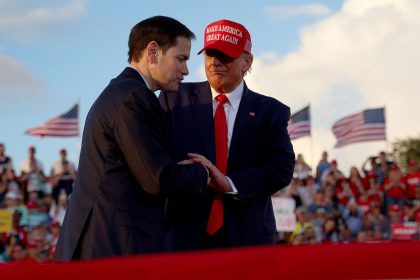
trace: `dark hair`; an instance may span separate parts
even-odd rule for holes
[[[150,42],[155,41],[162,48],[163,52],[177,44],[176,39],[179,37],[184,37],[190,39],[195,39],[195,34],[180,22],[172,18],[164,16],[155,16],[137,23],[131,30],[128,43],[129,50],[128,53],[128,62],[130,63],[132,60],[137,61],[144,50]]]

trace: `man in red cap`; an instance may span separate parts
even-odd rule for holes
[[[187,195],[189,196],[175,195],[168,198],[166,243],[167,249],[172,251],[269,244],[273,244],[275,240],[276,227],[271,201],[271,195],[289,184],[292,177],[294,165],[294,153],[287,130],[287,125],[290,115],[290,108],[273,98],[254,92],[248,88],[243,78],[250,71],[253,61],[251,36],[247,29],[241,24],[228,20],[219,20],[208,25],[205,30],[203,48],[199,53],[203,53],[207,80],[203,82],[182,84],[177,92],[169,94],[163,92],[160,96],[161,105],[168,114],[170,142],[169,146],[175,159],[182,160],[188,154],[192,159],[205,165],[211,173],[211,188],[207,194]]]
[[[409,159],[407,163],[408,167],[408,171],[405,177],[404,178],[404,183],[405,181],[407,187],[406,192],[407,198],[410,199],[414,199],[416,195],[416,188],[420,188],[420,171],[417,166],[417,162],[414,158],[410,160]]]

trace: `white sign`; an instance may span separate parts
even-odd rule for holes
[[[286,197],[272,197],[272,201],[274,214],[276,222],[277,231],[281,231],[290,232],[294,231],[296,222],[295,212],[295,203],[294,199]]]

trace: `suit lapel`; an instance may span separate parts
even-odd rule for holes
[[[240,161],[241,157],[240,155],[244,152],[244,147],[246,146],[249,132],[251,127],[252,127],[251,122],[255,121],[256,116],[254,115],[256,114],[253,110],[257,102],[256,97],[253,93],[249,91],[245,84],[243,96],[242,96],[235,121],[232,138],[230,145],[228,161],[228,170],[235,166],[237,161]]]
[[[199,87],[190,95],[192,107],[193,112],[196,125],[200,135],[201,140],[203,144],[205,151],[205,156],[215,164],[215,154],[214,133],[213,112],[212,101],[212,97],[210,87],[206,81],[205,83],[201,83]]]

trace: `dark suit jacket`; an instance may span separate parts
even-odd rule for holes
[[[227,176],[231,179],[238,190],[238,196],[224,195],[223,199],[224,207],[224,226],[225,238],[223,242],[226,247],[274,243],[276,229],[270,195],[290,184],[294,167],[294,153],[287,129],[287,124],[290,117],[290,109],[275,99],[254,92],[245,87],[237,114],[229,151]],[[167,131],[170,142],[170,151],[175,159],[184,159],[187,152],[194,152],[204,155],[215,164],[215,152],[213,115],[211,91],[208,82],[200,83],[186,83],[181,86],[178,92],[166,94],[162,93],[159,98],[162,106],[167,113]],[[167,250],[189,250],[205,248],[207,239],[205,231],[214,193],[171,197],[168,201],[166,244]]]
[[[176,193],[199,193],[207,191],[207,170],[199,164],[181,166],[168,157],[162,134],[164,115],[156,95],[147,88],[140,74],[134,69],[127,67],[120,75],[111,81],[92,106],[87,116],[83,136],[77,179],[59,238],[55,255],[55,259],[66,260],[74,258],[86,259],[100,257],[162,251],[163,241],[162,231],[165,200],[164,196]]]

